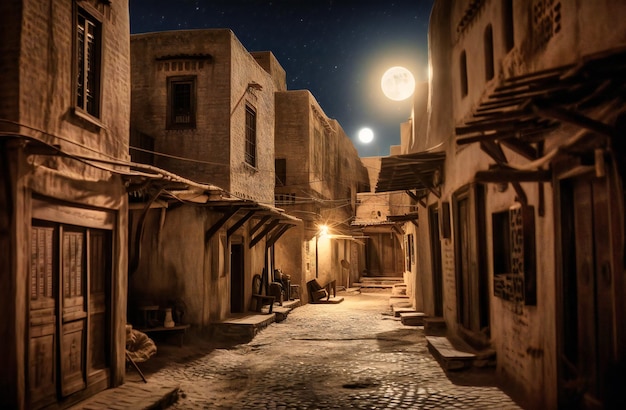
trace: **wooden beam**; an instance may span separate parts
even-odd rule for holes
[[[497,183],[530,182],[549,182],[553,178],[550,170],[525,171],[510,169],[493,169],[495,170],[481,171],[477,171],[475,175],[475,180],[478,182]]]
[[[230,236],[229,237],[235,232],[247,221],[255,214],[255,210],[251,210],[234,224],[227,230],[227,236]]]
[[[259,222],[251,229],[249,234],[252,236],[255,232],[267,222],[272,217],[269,215],[264,215]]]
[[[278,225],[280,221],[279,219],[275,219],[268,224],[256,237],[252,239],[249,245],[249,248],[252,248],[254,246],[273,229]]]
[[[503,166],[508,164],[508,160],[504,152],[499,144],[493,141],[484,141],[480,143],[480,148],[499,164]]]
[[[538,158],[538,153],[536,149],[530,144],[515,138],[509,138],[507,139],[499,139],[498,142],[506,147],[530,160],[534,160]]]
[[[493,158],[499,166],[506,166],[508,163],[506,156],[502,150],[499,144],[492,141],[485,141],[481,143],[481,149]],[[518,197],[518,201],[524,205],[527,205],[527,197],[523,188],[520,184],[520,181],[510,181],[499,181],[502,182],[511,182],[512,185]],[[499,170],[500,173],[503,170]]]
[[[607,136],[616,138],[621,137],[616,128],[605,124],[600,121],[595,120],[585,116],[577,112],[558,107],[541,106],[543,105],[541,103],[535,102],[532,107],[537,114],[550,118],[569,123],[594,132]]]
[[[206,231],[205,236],[205,243],[209,242],[213,235],[219,231],[234,214],[238,211],[240,207],[233,207],[225,211],[224,215],[210,228]]]
[[[267,247],[273,246],[278,239],[289,229],[295,225],[287,224],[282,224],[277,230],[268,240],[266,244]]]

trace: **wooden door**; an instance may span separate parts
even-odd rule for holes
[[[31,230],[31,258],[29,314],[30,318],[29,339],[28,379],[31,408],[39,408],[55,402],[59,396],[64,397],[83,390],[89,383],[101,381],[107,385],[108,371],[110,364],[110,325],[109,310],[112,247],[110,231],[92,230],[44,222],[35,222]],[[90,290],[87,298],[86,289]]]
[[[62,230],[62,237],[61,250],[62,254],[61,271],[61,296],[60,357],[60,372],[61,392],[62,396],[67,396],[85,388],[86,382],[86,367],[85,363],[86,355],[86,322],[87,314],[85,302],[85,277],[86,267],[84,263],[85,259],[85,235],[84,231]]]
[[[453,195],[454,233],[457,309],[457,321],[465,329],[469,330],[476,336],[483,337],[483,330],[489,327],[489,282],[486,268],[485,251],[485,208],[484,187],[479,184],[471,184],[460,189]],[[480,343],[487,343],[486,339]]]
[[[110,322],[108,301],[110,293],[110,285],[112,265],[111,260],[112,245],[110,231],[97,231],[91,230],[89,237],[89,277],[88,287],[89,291],[89,321],[87,371],[88,379],[103,378],[107,376],[106,371],[110,365]]]
[[[56,245],[55,229],[50,226],[34,226],[31,230],[31,253],[30,294],[29,363],[28,371],[29,387],[31,407],[36,408],[54,402],[56,398],[56,305],[56,279],[57,270],[54,263],[57,246]]]
[[[439,223],[439,213],[437,203],[429,207],[429,230],[431,249],[431,259],[434,311],[435,316],[439,317],[443,317],[443,275],[442,268],[441,245]]]
[[[401,276],[404,269],[404,263],[399,238],[392,232],[368,232],[367,234],[369,237],[366,250],[368,263],[367,268],[369,272],[368,276]]]
[[[468,199],[469,198],[465,197],[458,200],[455,218],[456,227],[455,234],[456,243],[457,275],[457,309],[460,322],[466,329],[479,330],[476,321],[476,315],[472,315],[472,309],[476,303],[475,291],[474,284],[470,277],[471,275],[470,267],[471,263],[470,244],[470,228],[469,223],[470,217]]]
[[[613,265],[611,261],[611,231],[609,193],[606,179],[588,178],[580,178],[561,184],[561,234],[563,245],[561,337],[562,341],[561,364],[561,395],[565,402],[575,401],[586,408],[601,408],[606,394],[605,387],[609,382],[605,378],[613,359],[615,334],[614,313]]]

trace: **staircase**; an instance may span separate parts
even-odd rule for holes
[[[381,277],[361,277],[359,282],[353,283],[353,287],[359,287],[362,292],[373,291],[381,291],[388,290],[390,291],[395,287],[393,286],[404,285],[404,279],[402,276],[398,277],[390,277],[385,276]]]

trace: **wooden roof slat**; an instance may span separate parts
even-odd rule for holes
[[[477,132],[482,132],[498,130],[505,130],[518,131],[525,128],[536,128],[539,122],[536,118],[532,118],[524,121],[512,121],[506,120],[500,121],[488,120],[480,121],[468,126],[456,127],[455,131],[457,135],[462,135]]]
[[[376,188],[376,192],[380,192],[403,191],[415,189],[431,189],[433,177],[436,171],[440,172],[445,158],[445,153],[441,152],[424,152],[419,153],[391,156],[382,158],[381,169]]]

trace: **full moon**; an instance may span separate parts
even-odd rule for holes
[[[358,137],[361,142],[366,144],[371,142],[373,140],[374,136],[373,131],[369,128],[363,128],[358,132]]]
[[[381,88],[386,97],[392,100],[397,101],[405,100],[413,94],[415,87],[415,81],[411,72],[406,68],[399,66],[395,66],[388,69],[383,75],[381,81]]]

